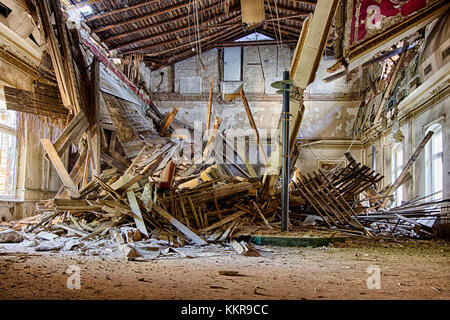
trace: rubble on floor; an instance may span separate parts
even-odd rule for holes
[[[42,139],[46,157],[54,167],[63,185],[53,199],[40,201],[35,205],[38,215],[1,225],[22,233],[23,245],[39,251],[76,251],[86,254],[100,254],[119,251],[126,259],[142,260],[155,259],[165,254],[175,253],[184,256],[193,256],[191,247],[200,252],[205,248],[220,248],[245,255],[258,255],[257,250],[250,245],[233,241],[242,233],[250,234],[262,231],[270,233],[280,230],[281,188],[265,176],[259,176],[249,161],[247,151],[234,148],[235,141],[227,140],[225,131],[220,129],[221,119],[217,117],[202,141],[194,143],[190,138],[174,133],[177,108],[163,117],[151,102],[139,112],[134,105],[100,90],[100,61],[75,40],[80,37],[75,29],[68,30],[58,4],[38,3],[39,16],[49,43],[49,53],[53,62],[63,103],[70,110],[65,128],[56,140]],[[356,162],[347,152],[348,166],[338,166],[327,171],[304,173],[295,170],[294,166],[299,155],[299,146],[292,140],[291,171],[296,173],[290,184],[289,208],[290,212],[290,230],[332,231],[359,237],[436,237],[432,224],[439,219],[449,200],[426,202],[427,198],[419,199],[396,208],[384,209],[387,201],[401,184],[415,157],[411,159],[398,181],[388,188],[378,189],[383,177],[366,166]],[[243,89],[240,94],[258,145],[258,154],[265,166],[269,165]],[[7,241],[17,242],[16,232],[6,230],[5,237]],[[70,158],[69,173],[62,159],[65,155]],[[217,140],[225,145],[215,149]],[[211,119],[211,104],[206,118]],[[234,150],[231,155],[220,150]]]
[[[280,192],[273,192],[273,196],[267,195],[259,178],[247,178],[227,176],[219,163],[193,169],[194,165],[173,154],[185,141],[173,144],[169,139],[166,144],[159,146],[145,146],[124,171],[114,168],[107,168],[98,176],[78,190],[79,197],[62,197],[40,201],[36,205],[39,215],[4,224],[15,231],[2,231],[0,235],[15,234],[25,247],[33,247],[35,251],[76,251],[82,254],[96,255],[117,253],[128,260],[139,261],[148,261],[172,254],[182,257],[197,256],[192,252],[222,250],[248,256],[259,256],[258,252],[250,244],[233,240],[242,234],[279,234],[280,224]],[[383,198],[376,188],[382,176],[351,159],[349,165],[326,172],[322,170],[304,175],[298,172],[291,183],[290,230],[302,230],[318,233],[330,232],[362,237],[382,236],[388,238],[404,236],[436,237],[436,232],[417,218],[436,219],[446,201],[423,202],[427,198],[414,200],[402,206],[386,210],[378,208]],[[22,231],[24,236],[19,235],[16,231]]]

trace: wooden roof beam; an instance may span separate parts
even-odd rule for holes
[[[112,15],[131,10],[139,9],[140,8],[151,4],[161,2],[158,0],[149,0],[133,5],[121,8],[115,9],[105,12],[98,14],[92,15],[85,19],[85,22],[89,22],[107,17]]]
[[[233,37],[233,36],[237,38],[241,37],[244,32],[241,27],[234,27],[236,28],[231,28],[227,30],[227,34],[214,34],[209,37],[206,37],[199,42],[203,42],[209,40],[210,44],[201,49],[203,53],[214,48],[215,46],[215,42],[223,39],[230,36]],[[159,69],[169,65],[173,64],[182,60],[187,59],[198,54],[190,49],[189,49],[176,54],[170,58],[165,60],[165,63],[160,65],[154,66],[154,69]]]
[[[304,4],[311,5],[315,5],[317,4],[317,0],[287,0],[290,2]]]
[[[271,29],[278,35],[279,35],[280,31],[282,35],[294,37],[298,39],[300,32],[298,33],[290,29],[286,29],[285,27],[280,25],[280,29],[282,30],[279,30],[278,25],[267,25],[268,30],[269,29]]]
[[[266,28],[268,29],[258,29],[257,32],[272,38],[277,41],[280,42],[278,32],[277,35],[273,29]],[[283,34],[282,37],[283,46],[286,43],[284,42],[293,40],[297,41],[299,37],[292,34]]]
[[[68,7],[67,9],[80,8],[85,6],[90,5],[101,3],[104,1],[102,0],[86,0],[88,1],[81,2],[74,5]]]
[[[284,15],[280,16],[280,14],[278,17],[272,13],[272,14],[274,17],[275,18],[265,19],[266,22],[281,20],[279,21],[287,20],[302,21],[302,22],[308,17],[310,13],[301,13],[289,15]],[[270,15],[270,12],[267,10],[265,11],[266,17]]]
[[[202,52],[206,52],[216,47],[216,42],[225,38],[228,38],[229,41],[234,41],[232,40],[238,39],[246,35],[251,33],[255,29],[261,25],[257,24],[249,28],[247,32],[246,32],[240,27],[233,31],[229,31],[229,30],[217,35],[218,37],[213,40],[209,39],[204,39],[209,41],[210,44],[202,48]],[[168,59],[165,64],[154,67],[154,70],[164,67],[189,58],[198,54],[189,49],[181,53],[175,55],[175,57]],[[232,30],[234,29],[229,29]]]
[[[278,30],[278,27],[280,27],[280,29],[292,32],[295,32],[297,36],[299,36],[301,31],[301,26],[300,28],[297,26],[288,25],[280,21],[279,25],[278,26],[278,22],[272,21],[267,25],[271,25]]]
[[[280,10],[283,10],[292,12],[294,14],[308,13],[313,13],[313,11],[306,11],[302,8],[288,7],[281,5],[278,3],[277,2],[276,7],[274,2],[270,2],[267,0],[265,2],[265,7],[269,12],[270,15],[270,9],[272,12],[273,18],[276,18],[276,8]],[[270,3],[270,7],[269,9],[269,5]]]
[[[161,8],[161,9],[154,11],[153,11],[148,14],[123,21],[117,22],[115,22],[111,24],[99,27],[92,30],[92,32],[97,33],[112,29],[115,29],[122,26],[138,22],[143,21],[156,16],[170,12],[174,10],[175,10],[186,7],[190,5],[190,1],[186,1],[184,2],[175,4],[175,5],[170,6]]]
[[[205,34],[202,35],[200,40],[191,41],[180,45],[176,47],[170,48],[166,50],[146,55],[148,56],[153,56],[151,57],[159,56],[178,50],[187,46],[191,46],[193,44],[200,42],[200,43],[210,39],[216,37],[224,38],[229,36],[228,32],[231,30],[235,30],[237,28],[242,29],[239,23],[232,27],[225,30],[223,31],[228,33],[227,34],[223,33],[219,33]]]
[[[113,50],[116,49],[120,49],[131,45],[141,43],[147,41],[160,38],[164,36],[167,36],[186,31],[195,28],[195,24],[191,26],[184,26],[170,30],[169,30],[164,33],[156,33],[144,38],[137,40],[130,41],[114,46],[109,49]],[[240,18],[240,10],[238,10],[233,12],[232,17],[228,18],[221,22],[221,23],[233,21]],[[231,14],[223,14],[207,21],[201,25],[202,28],[211,23],[216,21],[216,19],[223,18]],[[140,47],[129,50],[123,53],[129,53],[138,51],[146,48],[146,46]]]
[[[266,25],[266,28],[261,27],[256,30],[257,32],[277,40],[279,34],[275,32],[273,28],[268,28]],[[288,38],[288,40],[293,39],[297,41],[298,40],[298,36],[294,36],[293,34],[285,34],[283,40],[285,40],[285,38]]]
[[[128,31],[103,39],[104,42],[108,42],[132,35],[133,34],[150,30],[156,27],[163,27],[166,25],[173,23],[177,23],[185,19],[186,19],[190,18],[186,15],[183,15],[163,23],[154,23],[140,28],[136,28],[132,30]],[[221,5],[221,3],[218,3],[218,4],[205,8],[199,12],[200,15],[213,9],[216,7]],[[240,7],[237,6],[230,9],[232,11]]]
[[[230,41],[218,43],[214,46],[217,48],[239,47],[247,47],[262,46],[266,46],[279,45],[279,42],[275,40],[263,40],[259,41],[238,41],[240,42]],[[284,44],[296,44],[298,40],[291,39],[293,40],[286,40],[282,43]]]

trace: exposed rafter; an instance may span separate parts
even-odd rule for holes
[[[149,0],[133,5],[111,10],[100,14],[97,14],[89,16],[86,20],[86,22],[88,22],[104,18],[116,14],[129,11],[138,9],[151,4],[161,2],[158,0]]]
[[[174,24],[176,24],[185,20],[189,19],[189,17],[185,15],[182,15],[178,17],[164,23],[153,23],[140,28],[135,28],[129,31],[123,32],[124,33],[119,33],[113,36],[103,39],[104,42],[108,42],[119,39],[136,34],[142,32],[150,31],[157,27],[162,28],[163,28],[167,25]],[[220,3],[209,7],[204,8],[198,13],[201,15],[208,12],[221,4]],[[231,9],[232,11],[237,9],[239,7],[235,7]]]
[[[143,42],[161,38],[161,33],[156,33],[152,35],[135,41],[130,41],[113,47],[110,49],[118,49],[141,43]],[[164,36],[167,36],[193,29],[196,27],[192,25],[190,26],[185,26],[169,30],[164,33]],[[238,22],[240,15],[239,17],[240,10],[233,13],[231,17],[224,20],[221,22],[229,22],[233,21]],[[228,16],[224,14],[223,16],[212,18],[214,19],[209,20],[200,26],[200,29],[207,25],[211,25],[212,23],[216,22],[218,18],[220,19]],[[140,47],[136,48],[131,51],[127,51],[127,53],[132,52],[136,52],[141,50],[146,49],[145,45],[144,47]]]
[[[170,12],[179,9],[184,8],[189,6],[193,2],[187,1],[180,3],[166,7],[162,7],[161,9],[154,11],[150,13],[127,20],[110,24],[100,27],[94,29],[93,32],[96,33],[102,32],[107,30],[114,29],[127,25],[138,22],[147,20],[150,18]]]
[[[223,0],[131,0],[127,1],[123,0],[119,3],[112,1],[100,1],[91,7],[95,12],[84,20],[94,33],[107,45],[110,50],[117,50],[118,54],[122,56],[137,54],[144,54],[146,61],[152,61],[153,68],[163,66],[186,58],[198,53],[191,50],[195,47],[205,51],[215,47],[234,46],[233,39],[247,34],[250,30],[257,31],[274,39],[271,43],[286,44],[298,39],[305,19],[314,11],[317,0],[264,0],[265,20],[257,25],[241,25],[240,0],[228,0],[226,6]]]

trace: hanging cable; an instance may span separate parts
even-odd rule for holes
[[[265,76],[263,64],[263,61],[261,57],[260,46],[259,47],[258,35],[256,31],[255,36],[257,44],[257,48],[260,62],[262,73],[262,74],[264,81],[264,88],[265,86]]]

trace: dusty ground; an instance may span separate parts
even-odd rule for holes
[[[57,253],[8,253],[8,245],[2,245],[0,252],[0,299],[228,299],[450,299],[450,246],[444,241],[419,243],[415,242],[387,244],[377,241],[369,243],[348,243],[326,248],[293,248],[259,247],[262,257],[247,257],[237,255],[229,251],[208,257],[184,258],[166,256],[149,262],[126,261],[119,258],[92,256],[80,256],[75,253],[64,255]],[[72,291],[67,288],[67,268],[71,265],[79,266],[81,274],[81,289]],[[367,268],[375,264],[381,268],[381,289],[368,289],[366,283],[368,277]],[[238,271],[240,276],[221,276],[218,271]]]

